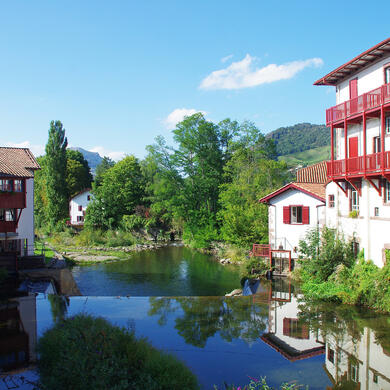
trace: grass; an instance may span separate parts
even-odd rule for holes
[[[51,260],[54,256],[54,251],[43,244],[41,241],[35,240],[34,245],[34,253],[35,255],[39,255],[43,254],[45,258],[45,262],[47,262]]]
[[[305,165],[303,166],[314,164],[326,160],[330,160],[330,146],[325,146],[316,148],[283,156],[279,156],[279,160],[285,161],[289,167],[294,167],[300,165]]]
[[[196,378],[187,367],[174,356],[161,352],[153,347],[144,339],[136,339],[133,332],[128,329],[115,326],[102,318],[97,318],[84,314],[80,314],[58,322],[41,337],[38,344],[39,361],[38,366],[41,381],[40,388],[47,390],[82,390],[87,389],[102,390],[109,389],[124,390],[129,389],[136,390],[140,389],[159,390],[194,390],[199,388]]]

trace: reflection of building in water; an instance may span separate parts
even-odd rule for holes
[[[18,369],[26,365],[30,362],[36,360],[36,353],[35,353],[37,338],[36,311],[36,299],[35,295],[22,297],[12,299],[0,306],[0,369],[6,371]]]
[[[348,382],[353,386],[349,388],[364,390],[390,389],[390,351],[384,348],[375,341],[375,335],[373,331],[368,328],[364,328],[364,333],[359,341],[346,334],[341,337],[330,335],[326,335],[326,349],[325,368],[330,378],[334,384],[338,384]]]
[[[298,319],[298,313],[299,313],[297,296],[293,295],[291,283],[287,283],[283,280],[276,280],[273,284],[270,294],[271,297],[269,307],[269,322],[268,333],[264,333],[261,338],[266,343],[281,354],[290,361],[300,360],[325,353],[325,346],[318,340],[316,333],[310,331],[308,323]]]

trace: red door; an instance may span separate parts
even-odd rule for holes
[[[350,137],[349,140],[349,158],[356,157],[358,157],[358,137]]]
[[[358,87],[357,83],[358,79],[356,78],[349,81],[349,87],[350,99],[353,99],[357,97],[358,95]]]

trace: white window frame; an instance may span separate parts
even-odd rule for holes
[[[390,182],[386,180],[385,185],[385,203],[390,203]]]
[[[358,192],[355,188],[351,188],[351,211],[359,211],[359,196]]]
[[[386,134],[390,134],[390,115],[389,115],[385,117],[385,128]]]

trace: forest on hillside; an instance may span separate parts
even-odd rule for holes
[[[324,125],[318,125],[307,123],[300,123],[292,126],[282,127],[277,129],[267,134],[266,137],[275,141],[277,154],[279,156],[283,156],[307,150],[330,145],[330,130]]]

